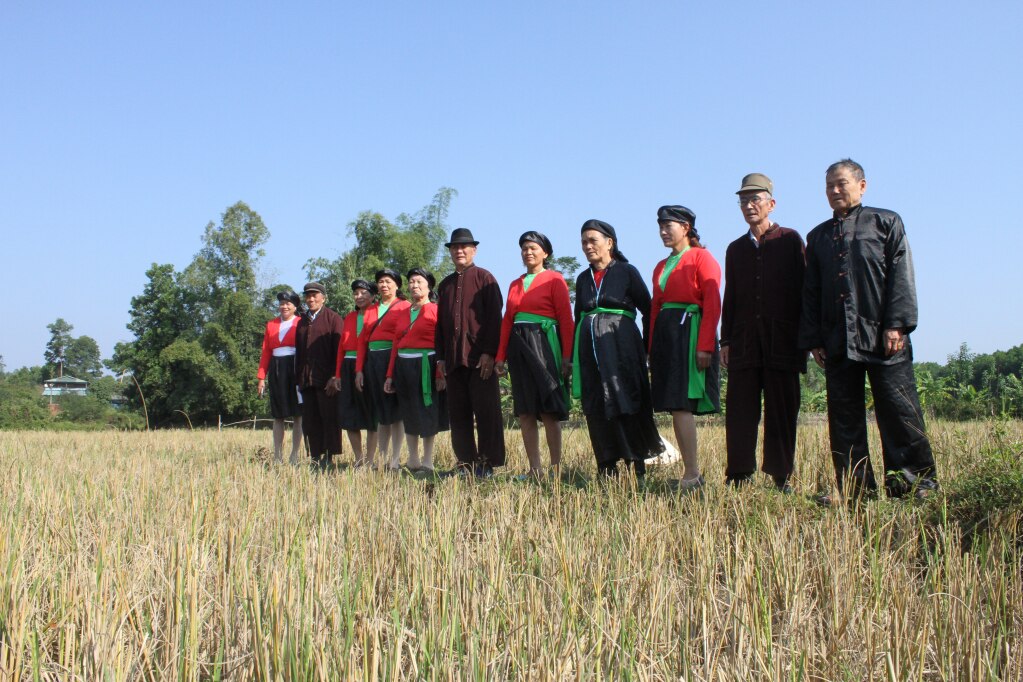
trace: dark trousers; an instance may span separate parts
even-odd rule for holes
[[[479,368],[458,367],[447,373],[447,399],[452,447],[455,455],[460,463],[471,464],[480,463],[495,467],[505,465],[505,449],[498,378],[495,371],[487,380],[481,379]]]
[[[309,449],[312,459],[318,461],[325,455],[341,454],[342,450],[340,432],[337,420],[336,396],[327,396],[324,389],[315,387],[302,387],[302,394],[303,402],[302,406],[303,426],[304,433],[308,440]]]
[[[729,371],[726,398],[726,440],[727,456],[726,477],[731,480],[751,477],[756,470],[756,448],[761,417],[761,395],[763,399],[764,433],[762,471],[776,479],[787,479],[793,471],[800,396],[799,372],[755,367]]]
[[[917,394],[912,364],[910,360],[891,365],[871,364],[841,358],[826,361],[826,377],[830,442],[839,488],[843,485],[845,476],[852,475],[853,492],[873,491],[877,488],[868,449],[865,401],[865,377],[869,377],[876,419],[881,439],[886,491],[889,496],[899,497],[909,491],[910,485],[917,477],[934,480],[936,473],[932,451],[925,430],[924,421]]]

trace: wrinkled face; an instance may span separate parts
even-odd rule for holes
[[[613,240],[602,233],[595,230],[587,230],[581,234],[581,244],[583,253],[588,262],[593,263],[599,263],[610,259],[613,245]]]
[[[376,282],[381,299],[387,302],[395,296],[397,289],[397,285],[396,281],[389,277],[385,276],[380,278]]]
[[[429,293],[429,284],[427,280],[420,275],[414,275],[408,279],[408,289],[414,300],[418,301],[428,297]]]
[[[464,269],[472,264],[477,251],[477,247],[471,244],[453,244],[449,249],[450,256],[453,264],[458,268]]]
[[[364,309],[372,303],[372,294],[364,288],[356,288],[353,294],[355,304],[358,309]]]
[[[856,180],[852,170],[843,166],[834,171],[826,176],[826,188],[827,198],[832,209],[842,215],[861,203],[866,187],[866,179]]]
[[[776,202],[766,191],[752,192],[744,192],[739,195],[738,204],[745,220],[751,226],[763,222],[774,208]]]
[[[325,301],[325,296],[321,293],[317,291],[307,291],[305,294],[305,299],[306,305],[311,313],[316,313],[323,305]]]
[[[690,227],[689,223],[671,220],[658,220],[659,232],[663,245],[673,249],[683,248],[688,245],[688,238]]]
[[[521,257],[523,263],[527,268],[541,266],[548,255],[538,243],[527,241],[521,245]]]
[[[296,309],[295,305],[289,300],[286,299],[279,301],[278,309],[282,319],[285,320],[291,319],[295,315]]]

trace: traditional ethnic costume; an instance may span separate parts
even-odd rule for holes
[[[387,376],[392,378],[392,385],[395,390],[406,434],[422,437],[432,436],[439,432],[448,430],[449,424],[446,402],[446,392],[438,392],[435,379],[438,375],[436,353],[434,349],[435,329],[437,318],[437,303],[426,303],[418,310],[411,306],[405,308],[395,314],[399,330],[391,354]]]
[[[377,319],[377,305],[371,305],[364,310],[354,310],[345,316],[335,375],[340,379],[341,386],[337,401],[339,427],[344,430],[353,431],[376,431],[377,425],[370,400],[365,390],[361,391],[355,387],[355,378],[357,367],[359,342],[364,332],[372,329]]]
[[[286,322],[279,316],[267,322],[263,340],[257,378],[261,380],[267,379],[271,413],[275,419],[283,419],[301,416],[301,395],[297,386],[295,365],[296,355],[296,334],[300,317],[296,315]]]
[[[384,392],[383,387],[386,380],[391,352],[396,335],[403,330],[401,326],[400,313],[407,310],[411,305],[408,301],[395,298],[389,305],[378,304],[374,306],[376,318],[369,328],[369,333],[364,332],[360,337],[360,342],[357,354],[356,372],[361,371],[364,375],[363,389],[366,393],[377,424],[388,425],[403,421],[396,396]]]

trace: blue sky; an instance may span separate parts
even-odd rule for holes
[[[131,297],[141,292],[152,261],[185,267],[199,248],[203,226],[239,199],[259,211],[272,233],[261,278],[302,286],[302,265],[312,256],[334,257],[348,247],[345,225],[364,209],[391,216],[423,207],[441,185],[457,188],[451,224],[471,228],[482,243],[477,259],[505,285],[520,272],[516,236],[529,228],[547,232],[558,255],[579,255],[578,226],[593,216],[616,226],[623,250],[645,274],[666,254],[656,234],[655,211],[663,203],[683,203],[695,211],[702,239],[721,261],[726,245],[745,229],[733,194],[746,172],[765,172],[775,181],[776,221],[804,233],[829,216],[822,173],[830,162],[849,155],[867,168],[867,203],[897,210],[905,219],[916,262],[921,324],[913,339],[918,360],[942,361],[964,341],[981,353],[1023,344],[1023,323],[1015,301],[1022,278],[1015,254],[1021,117],[1020,3],[762,3],[620,2],[268,3],[8,2],[0,6],[0,218],[5,255],[0,282],[11,299],[0,350],[8,369],[41,363],[49,323],[61,316],[99,342],[104,358],[124,339]]]

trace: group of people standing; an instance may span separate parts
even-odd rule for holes
[[[615,228],[602,220],[586,220],[579,231],[587,267],[576,278],[574,308],[564,277],[548,267],[554,249],[547,235],[529,230],[518,239],[525,273],[510,283],[506,302],[492,274],[474,263],[479,243],[464,227],[454,230],[447,246],[455,271],[436,286],[434,275],[421,267],[402,275],[388,268],[351,283],[356,307],[344,319],[325,306],[325,288],[315,281],[304,286],[305,312],[295,292],[280,292],[280,316],[267,324],[259,373],[259,391],[269,379],[276,458],[283,458],[284,418],[295,418],[291,460],[296,462],[304,429],[313,460],[322,463],[341,451],[341,429],[347,433],[358,465],[372,465],[379,449],[388,468],[397,470],[403,436],[408,450],[407,468],[432,470],[434,435],[449,428],[457,466],[454,473],[486,478],[506,462],[498,377],[510,373],[513,403],[533,477],[557,472],[561,457],[561,428],[574,398],[580,400],[599,472],[615,477],[620,461],[642,479],[646,461],[666,449],[654,421],[654,412],[669,413],[685,469],[679,488],[692,491],[706,485],[698,460],[695,416],[720,411],[720,365],[730,370],[726,400],[727,483],[739,486],[754,478],[761,412],[764,420],[762,468],[781,492],[791,492],[802,372],[809,352],[826,373],[831,451],[840,490],[869,495],[877,488],[867,450],[864,379],[870,379],[883,450],[886,492],[891,496],[926,495],[937,488],[935,468],[914,384],[909,336],[918,324],[912,262],[901,218],[894,212],[861,206],[867,183],[861,165],[847,158],[826,169],[826,192],[834,216],[809,232],[805,247],[801,235],[770,220],[776,204],[771,179],[757,172],[745,176],[736,195],[748,229],[727,247],[723,299],[720,266],[701,241],[694,212],[682,205],[661,206],[656,215],[659,236],[670,254],[653,269],[651,286],[622,253]],[[543,468],[538,432],[543,423],[551,469]]]

